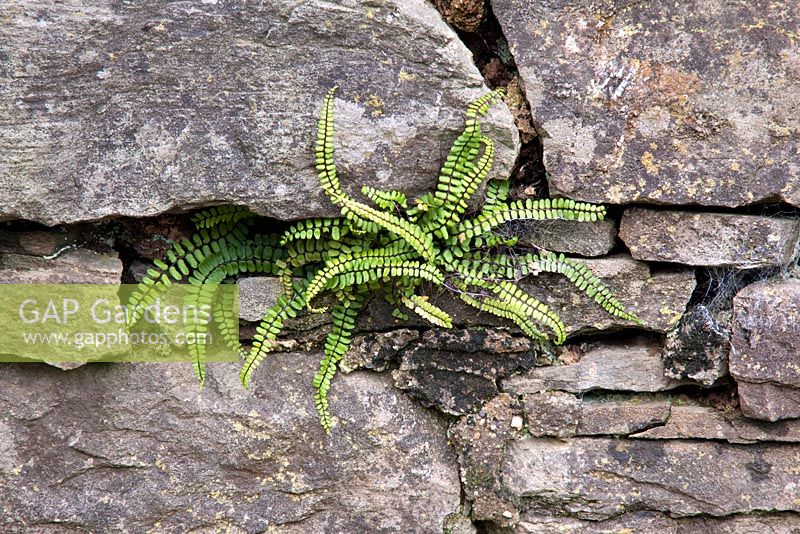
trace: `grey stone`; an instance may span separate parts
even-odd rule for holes
[[[755,383],[740,381],[737,388],[742,412],[749,417],[772,422],[794,418],[800,418],[800,389],[790,386],[785,386],[769,383]]]
[[[74,227],[57,231],[44,231],[40,230],[24,231],[0,231],[0,254],[7,253],[21,254],[44,257],[54,255],[74,245],[79,242],[79,229]]]
[[[749,513],[761,510],[800,512],[797,486],[799,481],[796,458],[800,451],[800,445],[779,444],[739,446],[714,443],[678,440],[658,441],[591,438],[574,438],[564,442],[552,439],[528,438],[509,442],[501,471],[503,488],[512,499],[517,499],[523,511],[540,512],[544,503],[550,514],[597,520],[610,518],[628,510],[647,510],[663,512],[675,517],[703,514],[714,516]]]
[[[478,413],[462,416],[451,428],[450,437],[459,457],[462,485],[465,496],[472,504],[471,516],[475,520],[490,520],[502,526],[514,525],[519,519],[519,512],[514,504],[508,500],[507,493],[504,489],[501,470],[508,442],[518,435],[513,424],[514,417],[519,417],[520,408],[515,400],[508,394],[502,393],[486,403]]]
[[[689,309],[682,318],[679,327],[669,332],[662,356],[668,377],[679,379],[689,379],[706,386],[710,386],[728,374],[728,357],[731,334],[729,327],[729,320],[722,322],[705,305],[696,305]]]
[[[800,341],[796,334],[797,318],[800,313],[800,282],[792,279],[754,283],[741,290],[734,299],[734,311],[732,331],[732,345],[729,357],[730,372],[738,384],[739,396],[743,412],[750,417],[772,421],[787,418],[800,417],[800,367],[797,363],[797,356],[800,351]]]
[[[513,224],[513,234],[519,237],[519,244],[539,248],[547,250],[590,257],[602,256],[610,252],[615,245],[617,233],[617,221],[609,219],[592,223],[584,223],[560,220],[552,221],[520,221]]]
[[[697,266],[730,267],[745,269],[787,265],[796,257],[800,232],[800,221],[773,217],[716,213],[700,213],[681,211],[667,211],[633,208],[625,211],[620,228],[620,236],[630,250],[634,258],[647,261],[672,262]]]
[[[564,365],[556,365],[534,368],[521,375],[512,377],[501,381],[502,390],[513,394],[520,395],[552,390],[558,390],[576,393],[598,390],[651,392],[667,390],[679,386],[680,382],[666,377],[660,356],[660,345],[646,338],[640,337],[625,342],[594,344],[585,348],[577,362]]]
[[[800,442],[800,420],[792,420],[773,422],[767,422],[744,418],[739,411],[721,411],[709,406],[673,404],[668,411],[668,418],[660,425],[631,435],[630,437],[653,439],[701,439],[724,440],[731,443],[780,442]]]
[[[261,320],[268,309],[274,305],[279,297],[283,292],[283,287],[279,278],[262,276],[264,277],[251,277],[239,279],[237,282],[239,289],[239,317],[244,320],[253,322],[257,322]]]
[[[662,424],[669,418],[671,411],[669,399],[663,398],[652,399],[631,397],[616,399],[615,398],[581,402],[580,417],[576,435],[588,436],[593,435],[628,435]]]
[[[798,55],[793,36],[800,19],[797,3],[742,3],[733,5],[723,0],[692,0],[678,4],[652,1],[629,4],[559,0],[540,2],[493,1],[493,6],[520,71],[533,116],[542,135],[545,165],[549,172],[551,193],[595,202],[738,206],[756,202],[781,200],[800,205],[799,168],[796,157],[800,139]]]
[[[420,338],[420,331],[400,328],[385,332],[368,333],[354,337],[348,350],[339,363],[339,369],[346,373],[358,369],[369,369],[377,371],[386,371],[391,364],[399,360],[402,350]]]
[[[562,439],[576,435],[580,414],[581,403],[575,396],[568,393],[557,391],[544,392],[525,395],[523,401],[527,429],[532,436],[554,436]]]
[[[0,219],[24,218],[51,224],[123,215],[140,216],[219,203],[247,205],[258,213],[283,219],[339,214],[320,189],[312,158],[316,117],[323,95],[334,84],[341,87],[335,102],[337,121],[336,145],[339,168],[347,190],[355,193],[365,182],[378,188],[401,189],[412,197],[432,187],[449,145],[463,125],[463,111],[468,101],[488,92],[467,48],[428,2],[389,0],[297,3],[289,0],[262,3],[232,2],[178,3],[159,0],[134,9],[125,4],[91,1],[76,8],[68,4],[25,0],[3,7],[0,35],[0,147]],[[509,111],[501,105],[492,110],[485,132],[497,141],[496,167],[491,177],[506,178],[517,154],[518,136]]]
[[[511,342],[499,351],[491,349],[499,343],[491,341],[492,336],[483,327],[457,331],[441,330],[430,330],[423,335],[421,342],[403,351],[399,368],[392,373],[397,387],[408,392],[427,406],[433,406],[446,413],[460,415],[477,410],[481,404],[498,394],[497,384],[499,379],[534,366],[540,353],[536,348],[514,352],[508,349],[514,346]],[[494,333],[495,339],[500,337]]]
[[[123,266],[116,253],[101,253],[82,248],[75,248],[67,250],[54,258],[48,259],[42,257],[19,254],[0,254],[0,283],[33,284],[55,284],[59,283],[80,284],[120,284]]]
[[[620,534],[625,533],[694,534],[704,532],[719,534],[796,534],[800,528],[800,515],[789,513],[782,513],[766,515],[742,515],[718,518],[710,517],[697,517],[673,518],[666,514],[656,512],[638,511],[623,514],[604,521],[583,520],[569,517],[557,517],[540,514],[524,514],[515,530],[515,534],[550,534],[554,532],[567,532],[571,534]],[[490,527],[487,534],[502,534],[500,529],[494,530]]]
[[[561,439],[576,436],[609,435],[628,435],[666,422],[670,414],[670,401],[666,398],[657,399],[630,397],[593,399],[593,400],[578,399],[575,395],[558,391],[549,391],[540,393],[525,395],[523,399],[528,431],[532,436],[539,437],[553,436]]]
[[[237,364],[213,364],[201,395],[189,364],[89,365],[67,374],[35,364],[0,366],[0,528],[4,532],[46,531],[53,525],[66,525],[70,531],[184,532],[225,530],[232,532],[441,532],[446,516],[459,511],[461,502],[456,458],[446,442],[444,423],[396,390],[388,377],[362,371],[338,378],[330,393],[335,425],[328,437],[317,422],[310,382],[320,354],[274,354],[264,360],[250,392],[240,387]]]

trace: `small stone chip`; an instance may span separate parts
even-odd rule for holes
[[[515,429],[520,430],[523,428],[523,421],[522,417],[518,416],[513,416],[511,421],[510,426]]]

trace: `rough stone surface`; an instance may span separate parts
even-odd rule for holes
[[[800,11],[794,2],[729,3],[722,0],[693,0],[678,4],[652,1],[625,3],[555,1],[545,2],[496,1],[492,5],[516,60],[544,145],[544,161],[550,175],[550,192],[583,200],[616,203],[692,204],[738,206],[758,201],[779,199],[796,205],[800,204],[799,168],[796,157],[800,136],[800,81],[795,33],[800,19]]]
[[[650,392],[667,390],[679,386],[680,382],[666,377],[659,353],[661,348],[657,343],[646,338],[635,338],[627,342],[592,344],[583,350],[576,348],[580,355],[578,360],[573,363],[533,368],[524,374],[501,381],[502,390],[518,395],[534,393],[550,390],[559,390],[574,393],[581,393],[594,390],[606,390]]]
[[[609,219],[589,224],[572,221],[520,221],[512,224],[513,232],[518,237],[521,245],[541,248],[546,250],[589,257],[603,256],[611,251],[615,245],[617,233],[617,221]]]
[[[441,532],[446,516],[459,510],[460,496],[456,459],[446,442],[444,423],[394,389],[388,376],[362,372],[340,377],[333,386],[331,398],[335,425],[329,437],[318,424],[309,383],[319,354],[275,354],[264,361],[250,393],[239,386],[238,364],[211,365],[204,391],[200,395],[190,366],[183,364],[90,365],[67,374],[36,364],[0,366],[0,528],[4,532],[119,531],[150,532]]]
[[[662,424],[632,435],[631,437],[654,439],[702,439],[723,440],[733,443],[747,444],[761,441],[770,442],[800,442],[800,420],[792,420],[773,422],[766,422],[745,418],[737,411],[721,411],[709,406],[673,404],[668,411],[668,417]]]
[[[388,370],[391,364],[396,363],[399,359],[403,349],[420,338],[420,331],[400,328],[386,332],[369,333],[357,336],[352,340],[350,348],[339,363],[339,369],[346,373],[358,369],[371,369],[379,372]]]
[[[243,278],[237,281],[239,288],[239,317],[244,320],[254,322],[260,321],[268,309],[274,305],[278,298],[283,292],[283,287],[279,278],[275,277],[253,277]]]
[[[621,534],[625,533],[692,534],[707,532],[717,534],[796,534],[800,529],[800,515],[788,513],[746,516],[735,516],[719,518],[699,517],[673,518],[666,514],[654,512],[634,512],[624,514],[605,521],[595,521],[564,517],[556,517],[539,514],[524,514],[519,524],[514,532],[518,534],[551,534],[555,532],[563,532],[571,534]],[[490,528],[487,534],[506,534],[500,529]]]
[[[449,414],[460,415],[477,410],[481,404],[498,394],[497,384],[499,379],[534,366],[540,351],[533,349],[515,350],[515,345],[529,346],[529,339],[515,344],[513,336],[506,336],[508,341],[503,340],[501,333],[490,333],[480,327],[461,331],[432,330],[425,333],[420,343],[403,352],[399,369],[392,372],[397,388],[405,390],[428,406],[433,406]]]
[[[387,189],[399,188],[413,196],[432,187],[448,147],[462,125],[465,104],[487,90],[469,52],[428,1],[346,0],[337,3],[281,1],[261,3],[228,2],[184,3],[161,0],[141,6],[95,1],[78,5],[24,0],[4,5],[0,14],[0,88],[0,219],[24,218],[51,224],[120,215],[145,216],[173,209],[220,203],[242,204],[271,217],[293,219],[339,213],[321,192],[313,165],[314,124],[322,97],[330,86],[341,86],[336,102],[338,163],[347,189],[355,192],[364,183]],[[495,177],[506,177],[517,155],[517,133],[507,108],[496,106],[485,129],[497,142]]]
[[[540,512],[545,503],[550,514],[564,514],[584,519],[607,519],[630,509],[664,512],[676,517],[703,514],[719,516],[763,510],[800,512],[799,475],[797,471],[797,457],[800,452],[800,445],[777,445],[723,446],[717,443],[674,440],[667,441],[621,440],[597,438],[574,438],[564,442],[551,439],[529,438],[509,443],[501,471],[504,488],[526,511]]]
[[[740,381],[737,388],[742,412],[749,417],[773,422],[790,418],[800,418],[800,389],[789,386],[785,386],[769,383],[755,383]]]
[[[517,434],[513,426],[513,419],[518,416],[520,410],[515,400],[509,394],[501,394],[485,404],[480,412],[463,416],[451,429],[450,436],[459,457],[462,485],[465,495],[472,503],[472,518],[479,520],[490,520],[502,526],[515,524],[519,518],[519,512],[515,506],[507,500],[503,486],[501,469],[508,441]]]
[[[19,284],[30,283],[42,284],[46,283],[97,284],[107,283],[111,284],[120,283],[123,266],[116,253],[101,253],[82,248],[68,250],[56,257],[51,259],[21,254],[0,254],[0,283],[15,283]]]
[[[78,228],[73,227],[59,231],[0,231],[0,254],[8,253],[21,254],[44,257],[56,254],[60,251],[77,243],[80,237]]]
[[[670,404],[668,400],[661,398],[653,399],[645,398],[641,399],[635,398],[613,398],[582,402],[580,406],[580,417],[576,435],[628,435],[661,424],[670,416]]]
[[[634,258],[647,261],[672,262],[695,266],[734,267],[742,269],[787,265],[796,257],[800,232],[800,221],[775,217],[714,213],[700,213],[633,208],[625,211],[620,228],[620,236],[630,250]]]
[[[730,372],[739,385],[739,396],[743,411],[748,416],[771,421],[787,418],[800,417],[800,368],[797,357],[800,352],[800,338],[796,335],[797,318],[800,314],[800,281],[789,279],[783,281],[761,282],[749,285],[740,291],[734,299],[734,308],[732,344],[729,358]]]
[[[681,320],[679,328],[669,332],[662,356],[668,377],[678,379],[690,379],[708,387],[728,374],[728,357],[731,334],[727,324],[720,322],[708,308],[702,305],[696,305],[689,309]]]

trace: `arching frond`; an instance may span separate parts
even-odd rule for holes
[[[407,200],[405,194],[399,191],[382,191],[366,185],[362,187],[361,192],[377,205],[380,208],[387,211],[393,211],[398,207],[407,208]]]
[[[404,305],[424,319],[437,326],[445,328],[452,328],[452,317],[447,313],[428,301],[428,297],[416,295],[407,296],[403,295],[401,299]]]
[[[338,364],[349,348],[356,322],[356,317],[363,306],[365,295],[357,290],[355,293],[341,292],[337,294],[338,302],[333,308],[332,313],[333,323],[330,331],[327,336],[324,349],[324,355],[320,363],[320,367],[314,378],[312,383],[316,391],[314,395],[315,405],[323,427],[329,434],[331,427],[331,417],[329,411],[328,392]]]

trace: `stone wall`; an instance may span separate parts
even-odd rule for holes
[[[586,532],[800,532],[800,285],[797,271],[800,195],[800,8],[793,2],[619,2],[418,0],[227,2],[10,1],[0,5],[0,221],[0,282],[134,282],[173,239],[192,233],[187,210],[224,203],[247,205],[276,231],[291,219],[336,214],[319,189],[311,158],[313,124],[323,92],[338,84],[336,144],[346,189],[364,183],[418,194],[431,186],[468,101],[496,85],[508,86],[507,106],[491,112],[486,130],[499,146],[492,178],[510,178],[516,197],[557,196],[608,204],[613,217],[601,224],[519,222],[511,229],[524,245],[580,257],[644,323],[639,327],[611,318],[558,277],[543,275],[524,280],[522,285],[561,313],[570,330],[564,347],[540,346],[503,322],[463,309],[454,298],[438,300],[456,319],[453,331],[440,330],[418,321],[396,321],[381,302],[369,303],[331,394],[334,429],[329,436],[317,425],[310,384],[329,317],[300,317],[281,340],[282,351],[266,359],[249,392],[239,385],[237,364],[212,364],[202,393],[188,364],[88,364],[67,370],[44,364],[0,364],[0,529],[4,532]],[[277,279],[242,278],[242,337],[278,294]]]

